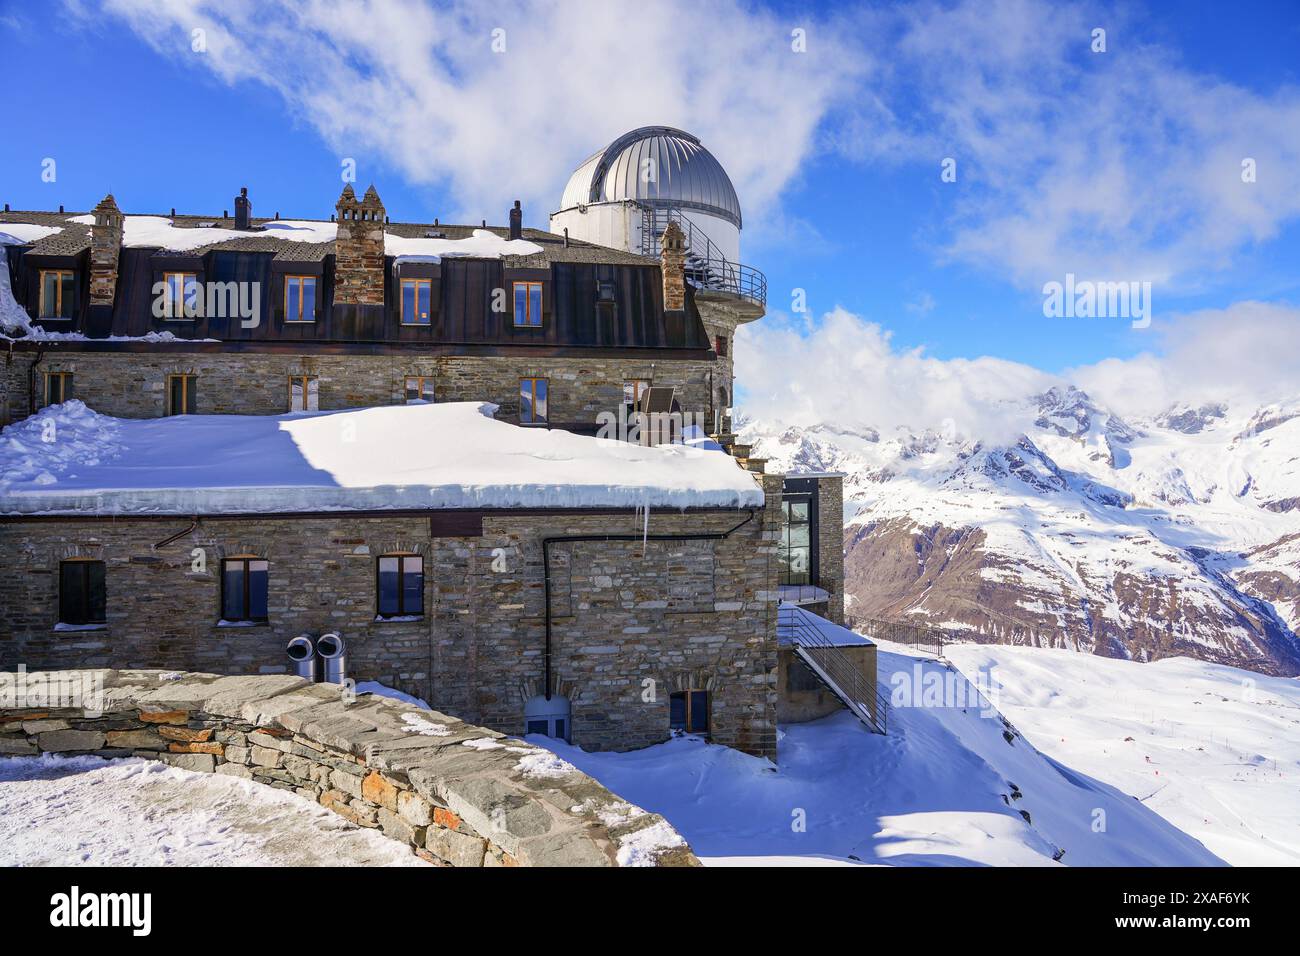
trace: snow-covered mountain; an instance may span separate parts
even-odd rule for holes
[[[1060,387],[1026,399],[1009,412],[1021,428],[998,441],[963,433],[955,424],[941,430],[799,427],[747,422],[740,433],[778,471],[820,470],[845,472],[846,586],[850,615],[922,622],[962,629],[987,642],[1071,647],[1107,656],[1151,660],[1179,654],[1288,676],[1300,673],[1300,401],[1246,409],[1219,403],[1173,407],[1149,420],[1125,421],[1075,387]]]

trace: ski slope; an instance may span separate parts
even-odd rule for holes
[[[999,707],[1026,739],[1055,760],[1128,793],[1233,865],[1300,865],[1300,682],[1182,657],[1139,663],[1043,648],[959,644],[944,651],[968,677],[986,668],[1000,686],[993,695]]]
[[[986,706],[955,706],[978,699],[964,676],[944,663],[881,642],[879,679],[884,687],[946,685],[952,695],[941,702],[954,706],[896,706],[890,710],[889,736],[874,735],[846,711],[812,723],[782,725],[778,764],[687,736],[631,753],[592,753],[536,735],[529,741],[549,748],[631,802],[665,815],[708,865],[851,865],[940,866],[963,865],[1210,866],[1223,862],[1194,839],[1118,789],[1043,755]]]

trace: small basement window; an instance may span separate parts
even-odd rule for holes
[[[431,322],[431,294],[432,280],[427,278],[405,278],[400,281],[401,293],[401,325],[429,326]]]
[[[545,424],[548,420],[548,380],[544,378],[521,378],[520,383],[520,420],[522,424]]]
[[[180,321],[191,320],[199,313],[199,300],[200,292],[197,274],[189,272],[168,272],[163,275],[164,288],[163,293],[163,317],[169,321]]]
[[[525,734],[539,734],[568,742],[571,738],[571,704],[568,698],[554,693],[549,700],[543,695],[537,695],[528,699],[525,704]]]
[[[268,582],[269,562],[255,556],[241,556],[222,560],[222,599],[221,620],[226,623],[243,624],[267,623],[268,617]]]
[[[288,379],[289,410],[293,412],[298,411],[315,411],[319,409],[319,378],[302,375],[291,375]]]
[[[68,319],[72,317],[75,300],[75,272],[68,270],[41,270],[40,275],[39,319]]]
[[[434,382],[432,377],[418,376],[406,376],[404,380],[404,400],[407,405],[418,402],[434,403]]]
[[[45,377],[45,405],[60,404],[74,397],[73,390],[73,374],[69,372],[46,372]]]
[[[168,394],[167,415],[195,414],[196,376],[188,374],[174,374],[167,377]]]
[[[387,620],[417,618],[423,615],[424,578],[423,559],[419,554],[383,554],[377,560],[377,617]]]
[[[542,327],[542,282],[513,282],[514,308],[514,325],[518,327]]]
[[[707,690],[692,689],[684,691],[675,692],[670,695],[670,728],[675,731],[681,731],[686,733],[709,734],[709,724],[710,696]]]
[[[60,562],[59,593],[59,624],[74,627],[89,627],[106,624],[106,602],[105,565],[103,561],[84,559],[71,559]]]
[[[285,322],[314,323],[316,316],[316,276],[285,275]]]

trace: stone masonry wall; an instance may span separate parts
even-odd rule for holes
[[[220,677],[211,674],[111,670],[46,673],[0,673],[0,755],[77,754],[155,759],[194,772],[216,772],[288,791],[324,806],[359,827],[378,829],[430,863],[455,866],[556,866],[699,865],[688,846],[663,818],[631,805],[550,752],[418,706],[368,695],[356,696],[338,685],[312,684],[295,677]]]
[[[284,415],[289,409],[289,375],[310,375],[319,379],[319,405],[322,410],[401,404],[405,376],[425,376],[433,381],[436,401],[490,401],[499,405],[498,419],[517,422],[520,411],[519,380],[523,377],[549,378],[549,420],[556,424],[596,424],[600,412],[617,413],[623,401],[624,382],[639,378],[675,388],[684,411],[707,416],[710,408],[709,377],[716,363],[708,360],[645,361],[619,358],[546,358],[431,356],[414,353],[383,355],[306,355],[164,351],[144,353],[85,352],[51,346],[37,368],[38,373],[71,371],[75,396],[100,413],[127,418],[159,417],[166,413],[168,374],[195,374],[197,414]],[[28,373],[34,353],[18,351],[4,369],[6,390],[14,421],[28,415]],[[43,379],[38,378],[38,403]]]
[[[844,532],[843,509],[843,477],[833,476],[819,478],[817,483],[818,491],[819,526],[818,542],[819,566],[818,584],[829,593],[827,617],[837,624],[844,624]]]
[[[545,640],[541,538],[548,535],[641,534],[632,512],[623,515],[498,515],[485,518],[482,537],[432,537],[427,516],[369,518],[324,514],[307,519],[202,520],[196,529],[158,551],[152,546],[188,524],[134,519],[0,522],[0,668],[156,667],[244,674],[287,672],[286,642],[301,633],[341,632],[347,643],[349,675],[359,680],[377,680],[416,694],[440,709],[510,734],[524,732],[523,701],[542,690]],[[572,699],[572,741],[588,749],[625,749],[663,741],[669,734],[669,694],[675,689],[711,689],[713,740],[760,755],[775,757],[775,538],[780,516],[780,478],[768,482],[768,507],[723,541],[558,544],[553,550],[553,688]],[[59,561],[77,556],[106,563],[107,623],[101,630],[57,630]],[[257,626],[219,626],[222,556],[256,554],[269,560],[269,623]],[[376,555],[410,550],[426,557],[425,614],[415,621],[376,620]],[[746,511],[710,513],[651,513],[650,535],[728,531],[746,518]]]

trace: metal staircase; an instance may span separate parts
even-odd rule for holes
[[[687,251],[684,267],[685,277],[695,288],[733,294],[765,307],[766,295],[766,279],[763,273],[750,266],[731,262],[713,242],[703,230],[677,208],[663,208],[637,203],[642,215],[641,254],[657,258],[660,253],[660,239],[670,222],[676,222],[684,234]]]
[[[863,675],[844,648],[836,645],[813,628],[793,617],[788,623],[780,626],[790,628],[795,638],[793,652],[831,693],[835,696],[872,731],[883,735],[887,733],[889,703],[874,682]]]

